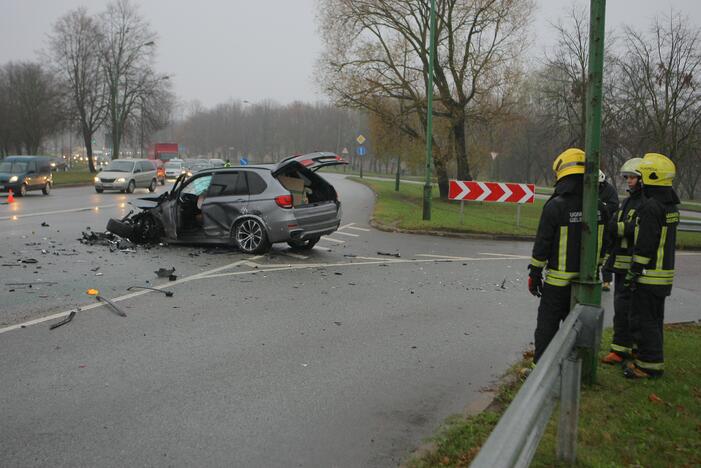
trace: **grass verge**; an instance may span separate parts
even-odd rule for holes
[[[578,458],[577,466],[611,467],[626,466],[701,466],[701,361],[695,358],[701,343],[701,326],[697,323],[666,325],[665,333],[666,374],[662,379],[647,381],[631,381],[623,378],[620,367],[600,365],[597,384],[583,389],[580,404],[577,450]],[[509,370],[507,382],[500,387],[494,404],[486,411],[473,417],[449,419],[432,441],[434,448],[431,452],[409,460],[406,465],[415,468],[441,466],[468,466],[475,456],[522,383],[515,377],[517,366]],[[531,466],[538,467],[558,466],[555,456],[557,414],[554,413]],[[610,329],[604,331],[602,356],[610,343],[612,333]]]
[[[63,185],[93,185],[95,175],[86,170],[85,171],[75,170],[73,171],[60,172],[58,171],[53,173],[53,187],[59,187]]]
[[[516,205],[510,204],[475,202],[465,202],[464,215],[464,223],[460,222],[460,202],[439,200],[437,186],[434,186],[432,202],[432,220],[422,221],[422,208],[423,186],[415,184],[401,184],[399,193],[394,190],[394,182],[390,182],[353,178],[352,179],[369,187],[376,193],[377,197],[373,218],[378,225],[385,228],[427,233],[436,232],[459,233],[514,237],[531,237],[535,235],[541,212],[545,201],[537,198],[534,203],[521,206],[520,226],[516,226]],[[677,248],[695,250],[701,249],[701,232],[677,232]]]

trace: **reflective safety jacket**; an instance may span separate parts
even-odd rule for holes
[[[579,277],[581,236],[582,228],[582,207],[583,177],[580,173],[564,177],[557,183],[554,193],[544,206],[541,216],[532,253],[531,266],[537,268],[546,268],[545,282],[554,286],[568,286],[572,280]],[[608,218],[605,206],[600,201],[598,211],[598,245],[597,254],[599,258],[599,264],[603,263],[604,232]]]
[[[634,235],[637,221],[638,211],[645,199],[643,195],[642,187],[630,191],[630,196],[623,203],[615,218],[611,219],[609,233],[612,237],[611,242],[612,247],[611,258],[607,265],[611,265],[613,270],[618,273],[626,273],[630,268],[634,243]]]
[[[676,235],[677,228],[679,221],[679,213],[677,206],[680,202],[679,198],[671,187],[648,186],[644,188],[644,193],[647,198],[639,209],[637,223],[634,234],[635,245],[633,251],[631,270],[639,274],[638,283],[652,286],[660,293],[668,296],[671,292],[674,276]]]

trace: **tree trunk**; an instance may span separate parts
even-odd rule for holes
[[[92,135],[88,129],[84,128],[83,133],[84,145],[85,145],[88,162],[89,170],[92,174],[97,172],[95,166],[93,156],[92,139]]]
[[[457,177],[459,180],[468,181],[473,179],[470,173],[467,152],[465,129],[466,120],[464,112],[459,112],[457,116],[452,119],[452,131],[454,140],[457,166]],[[447,182],[447,174],[444,167],[444,173]]]
[[[441,157],[435,157],[434,153],[434,160],[435,174],[437,178],[438,182],[440,198],[447,201],[449,193],[449,179],[446,167]],[[468,180],[467,178],[462,180]]]

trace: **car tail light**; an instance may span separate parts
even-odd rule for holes
[[[289,195],[282,195],[275,198],[275,203],[276,201],[277,205],[283,208],[292,208],[293,206],[293,200],[292,195],[287,194]]]

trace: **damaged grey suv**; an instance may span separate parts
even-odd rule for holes
[[[159,196],[138,199],[133,204],[142,210],[136,214],[131,213],[121,220],[110,219],[107,226],[108,231],[136,242],[148,243],[164,240],[170,243],[220,244],[224,243],[236,246],[244,253],[254,254],[267,252],[274,243],[286,242],[295,250],[310,250],[321,237],[337,230],[341,220],[341,205],[334,187],[315,171],[326,166],[349,164],[335,153],[319,152],[286,158],[276,165],[256,165],[203,170],[188,178],[180,175],[170,191]]]

